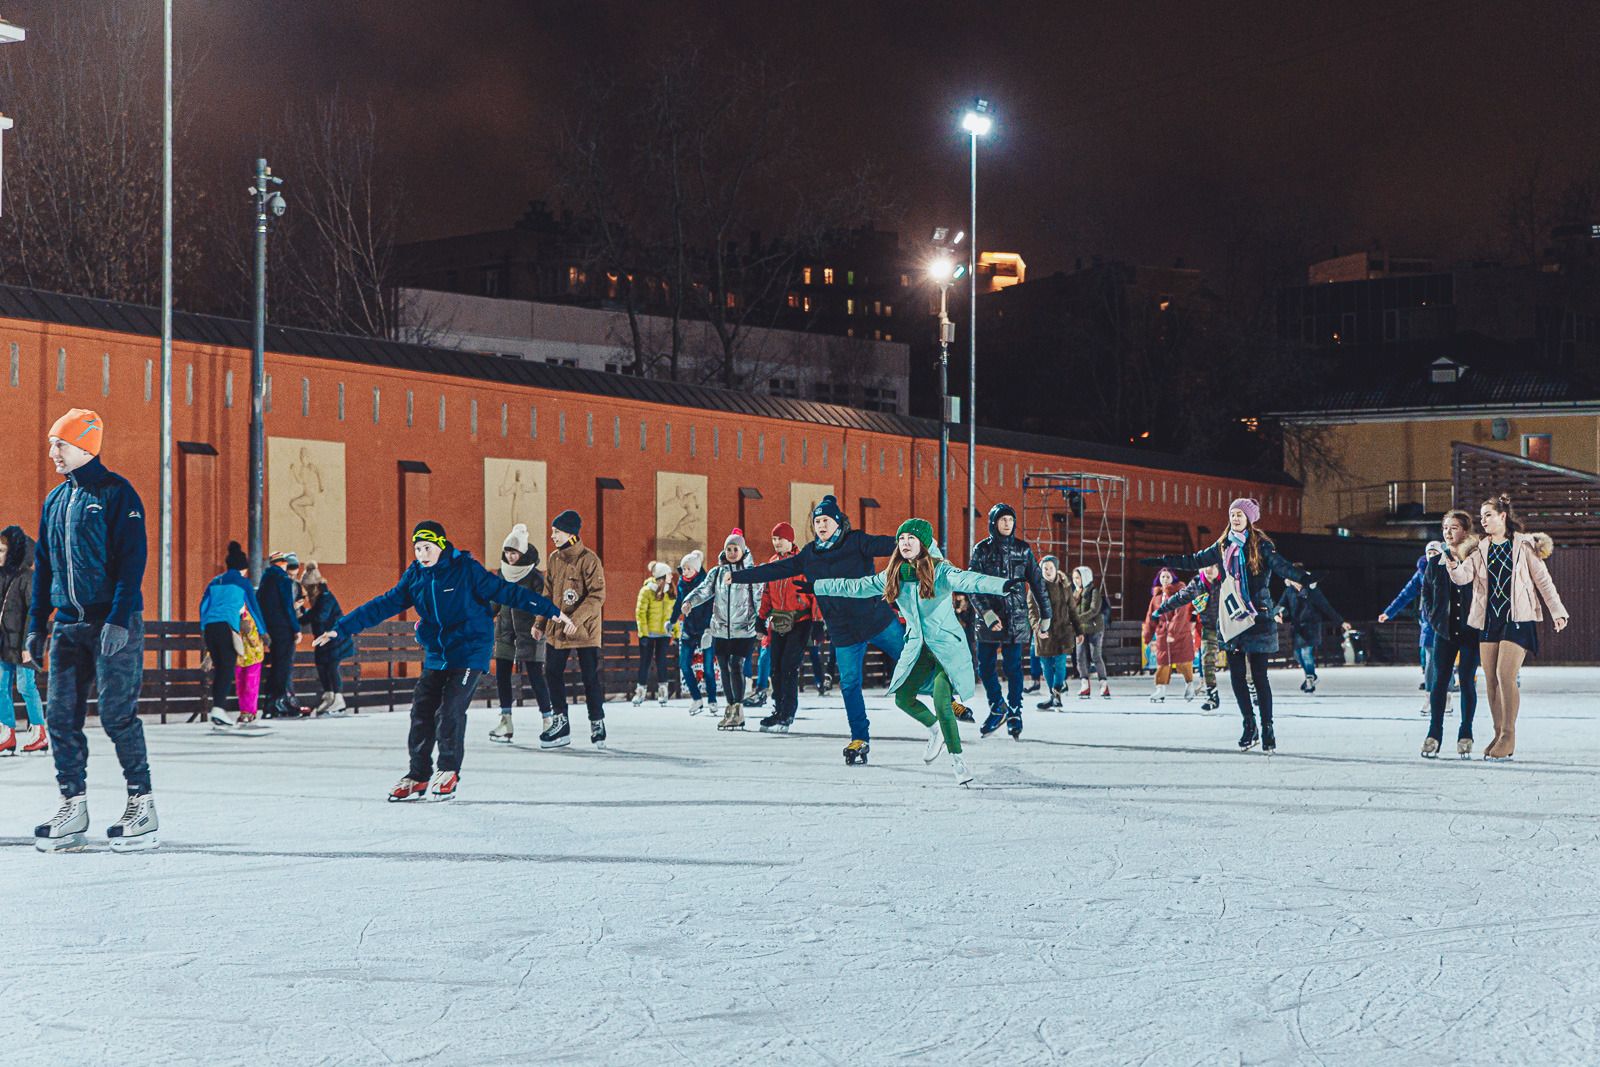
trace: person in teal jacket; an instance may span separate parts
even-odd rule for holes
[[[970,700],[975,687],[971,653],[952,603],[952,593],[1003,595],[1023,586],[1025,579],[983,575],[957,568],[940,556],[929,521],[912,517],[897,530],[896,555],[882,573],[859,578],[823,578],[810,583],[810,591],[821,596],[862,598],[881,597],[898,608],[906,622],[906,638],[890,684],[897,706],[930,730],[924,760],[931,763],[942,750],[949,749],[958,784],[967,784],[973,779],[965,764],[952,699]],[[935,705],[931,711],[919,695],[930,688]]]

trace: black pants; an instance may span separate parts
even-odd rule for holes
[[[211,706],[225,709],[230,698],[234,694],[237,657],[233,639],[234,630],[227,622],[212,622],[204,627],[205,646],[211,657],[213,666],[211,685]]]
[[[792,629],[786,634],[771,633],[769,651],[771,670],[771,684],[774,696],[774,711],[782,721],[793,721],[797,710],[800,672],[803,657],[810,646],[811,619],[795,621]]]
[[[1252,653],[1230,652],[1228,656],[1228,667],[1232,689],[1246,725],[1253,726],[1255,722],[1248,682],[1254,680],[1256,691],[1256,702],[1259,706],[1262,730],[1272,728],[1272,697],[1267,669],[1268,653]]]
[[[655,661],[658,683],[666,686],[670,676],[668,672],[668,655],[670,638],[663,636],[641,636],[639,646],[637,684],[641,686],[648,684],[651,661]]]
[[[1448,697],[1451,672],[1459,655],[1460,721],[1457,739],[1472,739],[1472,723],[1477,704],[1476,673],[1480,664],[1480,631],[1468,629],[1458,641],[1445,634],[1434,633],[1431,663],[1434,674],[1429,695],[1431,716],[1428,736],[1442,741],[1444,711]]]
[[[552,647],[547,650],[546,676],[553,713],[566,715],[568,707],[565,674],[570,654],[576,650],[585,695],[589,721],[594,722],[604,719],[604,696],[599,676],[599,648],[588,647],[574,649]]]
[[[415,686],[408,743],[410,756],[408,777],[417,781],[426,781],[431,777],[435,743],[438,750],[438,770],[459,772],[461,768],[467,709],[475,693],[481,672],[474,670],[453,669],[437,670],[425,669]]]
[[[519,704],[521,695],[516,692],[516,664],[513,660],[496,658],[495,663],[497,690],[500,709],[508,710]],[[542,713],[550,713],[550,694],[543,671],[543,665],[532,659],[521,663],[528,687],[533,693]]]
[[[295,653],[295,640],[299,632],[291,629],[268,632],[269,645],[264,662],[262,704],[263,708],[270,708],[289,694]]]
[[[713,646],[729,702],[743,704],[745,691],[744,666],[754,644],[754,638],[713,638]]]
[[[332,654],[328,645],[315,650],[314,659],[318,680],[319,692],[337,694],[342,692],[342,681],[340,671],[341,660]]]

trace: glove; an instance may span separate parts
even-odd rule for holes
[[[757,632],[764,634],[768,631],[768,619],[765,617],[757,616],[756,621],[756,626]]]
[[[100,655],[108,657],[116,654],[128,645],[129,637],[128,628],[108,623],[102,628],[100,644]]]
[[[1004,594],[1009,595],[1021,591],[1026,587],[1026,580],[1021,577],[1013,577],[1006,580],[1004,586]]]
[[[1159,567],[1165,565],[1165,561],[1164,557],[1145,557],[1137,561],[1140,566],[1147,567]]]
[[[798,594],[807,596],[814,595],[811,580],[803,574],[794,576],[791,580],[794,589]]]
[[[46,655],[47,641],[46,635],[36,632],[31,632],[26,635],[25,646],[34,664],[42,666]]]

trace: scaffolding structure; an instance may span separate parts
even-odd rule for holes
[[[1021,537],[1030,542],[1037,556],[1054,555],[1068,575],[1074,567],[1087,564],[1101,581],[1103,592],[1111,605],[1114,619],[1125,618],[1126,507],[1129,481],[1122,476],[1089,472],[1030,472],[1023,478],[1022,507],[1019,519]]]

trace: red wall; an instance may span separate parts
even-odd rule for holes
[[[322,359],[268,353],[274,405],[266,418],[268,435],[344,441],[347,467],[347,564],[326,568],[347,608],[390,585],[409,558],[407,534],[418,517],[437,517],[462,547],[483,551],[483,457],[524,458],[548,462],[548,514],[573,506],[585,516],[585,540],[602,552],[615,592],[607,604],[609,618],[631,618],[634,595],[655,545],[655,473],[660,469],[708,476],[710,555],[737,520],[739,486],[757,486],[764,498],[747,502],[745,524],[753,550],[766,559],[766,531],[788,515],[790,481],[831,482],[853,522],[862,520],[859,498],[874,497],[881,506],[865,516],[871,532],[890,532],[910,513],[933,518],[937,507],[937,442],[588,395],[500,385]],[[47,462],[45,434],[56,417],[69,407],[93,407],[105,421],[104,460],[131,481],[145,499],[153,550],[146,582],[147,615],[156,616],[159,419],[159,342],[151,337],[0,319],[0,420],[9,449],[6,477],[0,483],[0,523],[15,522],[34,533],[42,498],[59,479]],[[217,456],[180,455],[175,459],[177,616],[194,617],[200,590],[217,570],[228,539],[245,540],[248,475],[249,352],[181,342],[174,345],[174,437],[215,447]],[[1132,478],[1126,518],[1220,530],[1225,502],[1244,493],[1261,499],[1270,530],[1299,530],[1298,489],[979,446],[978,503],[983,511],[999,499],[1018,504],[1017,475],[1031,471],[1086,470]],[[966,496],[965,446],[952,442],[952,542],[964,542],[958,517]],[[604,545],[593,545],[597,476],[617,478],[626,488],[606,493]],[[425,462],[430,474],[401,474],[400,461]],[[310,416],[302,415],[302,379],[310,382]],[[414,425],[405,424],[406,391],[414,393]],[[233,405],[224,405],[225,375],[233,372]],[[335,414],[339,383],[345,386],[345,419]],[[381,390],[380,421],[372,422],[373,389]],[[509,405],[509,433],[501,435],[501,404]],[[530,407],[537,409],[538,437],[529,436]],[[446,430],[438,429],[439,397],[446,402]],[[472,400],[479,406],[477,434],[469,426]],[[720,457],[712,457],[713,430],[720,431]],[[594,443],[586,442],[587,416],[594,418]],[[64,383],[58,379],[59,353],[66,352]],[[621,419],[621,446],[614,445],[615,418]],[[647,447],[639,449],[640,421],[645,422]],[[758,435],[765,435],[765,459],[758,458]],[[560,415],[566,416],[566,440],[559,441]],[[744,430],[743,457],[736,455],[739,430]],[[690,427],[696,432],[695,456],[689,454]],[[665,448],[666,425],[671,424],[672,452]],[[826,442],[829,468],[819,462]]]

